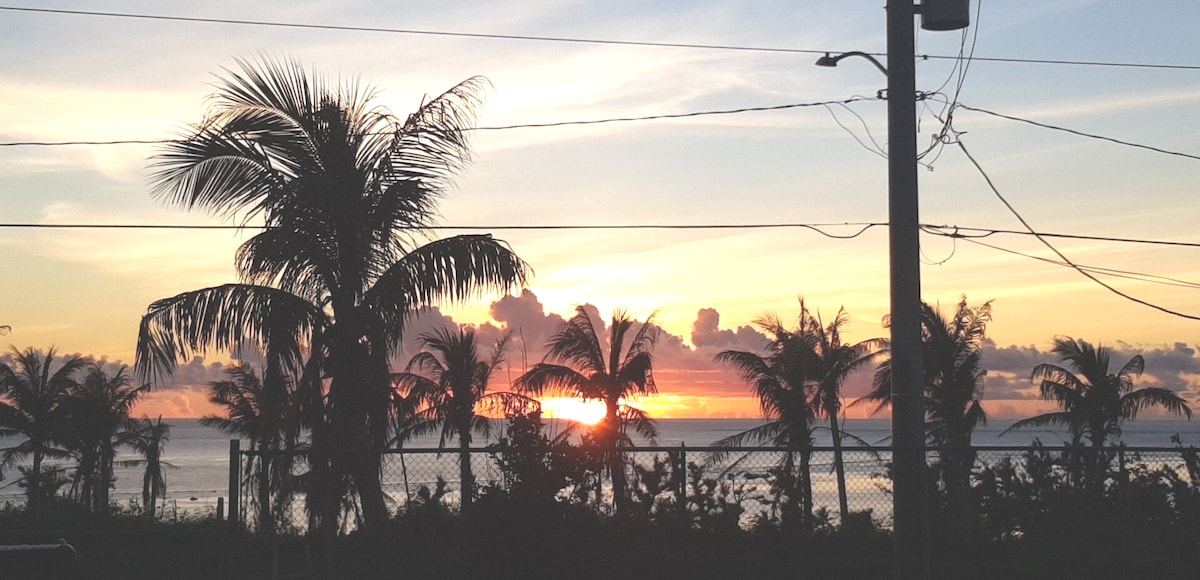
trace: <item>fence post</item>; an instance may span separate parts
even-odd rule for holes
[[[1118,446],[1117,452],[1119,476],[1117,483],[1118,525],[1119,540],[1121,544],[1121,554],[1128,554],[1129,493],[1129,476],[1126,464],[1125,443],[1121,442]],[[1130,577],[1126,568],[1127,558],[1120,558],[1122,571],[1122,577]]]
[[[687,496],[687,482],[688,478],[687,465],[687,450],[685,442],[681,442],[677,467],[678,471],[678,499],[681,512],[685,517],[688,513]]]
[[[229,506],[228,517],[228,521],[232,527],[237,527],[240,523],[240,475],[241,471],[240,458],[240,439],[232,439],[229,441],[228,488]]]

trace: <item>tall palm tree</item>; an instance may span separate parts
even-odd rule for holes
[[[545,359],[513,382],[517,390],[534,394],[552,393],[581,398],[586,401],[602,401],[605,405],[605,415],[592,431],[595,440],[607,456],[607,467],[611,476],[615,510],[618,515],[624,513],[628,498],[624,458],[618,448],[632,445],[629,428],[647,439],[657,437],[657,427],[645,412],[628,404],[628,400],[636,396],[654,395],[657,391],[653,376],[653,348],[658,336],[653,313],[628,340],[637,322],[623,310],[614,311],[608,333],[608,345],[602,345],[601,333],[584,307],[578,306],[574,315],[550,338]]]
[[[164,468],[175,468],[172,464],[162,460],[165,447],[170,438],[170,425],[163,423],[161,415],[155,420],[145,417],[135,420],[134,436],[128,444],[140,455],[141,459],[123,461],[119,463],[124,467],[144,466],[142,490],[142,500],[146,517],[153,520],[156,516],[159,498],[165,497],[167,486]]]
[[[290,367],[309,369],[303,383],[315,392],[307,397],[322,404],[322,413],[309,414],[312,442],[310,457],[315,482],[350,477],[361,499],[368,532],[385,532],[390,517],[380,483],[380,450],[386,445],[390,391],[388,360],[398,347],[407,318],[422,307],[449,300],[464,300],[486,290],[506,290],[524,283],[530,269],[504,243],[486,235],[462,235],[418,245],[415,238],[433,222],[437,202],[469,159],[468,135],[486,81],[474,77],[425,102],[404,120],[373,103],[374,92],[354,82],[332,84],[295,63],[265,59],[259,65],[239,60],[240,71],[228,72],[218,86],[207,117],[182,140],[163,146],[154,177],[155,193],[169,203],[241,220],[261,220],[266,228],[239,247],[236,263],[241,283],[201,289],[153,303],[142,321],[137,359],[142,368],[169,372],[178,360],[207,349],[249,344],[286,359]],[[323,533],[336,532],[341,499],[336,490],[323,484],[308,490]]]
[[[1144,358],[1136,354],[1114,374],[1110,372],[1111,352],[1102,346],[1097,347],[1084,340],[1058,336],[1051,351],[1070,368],[1048,363],[1038,364],[1031,373],[1031,381],[1038,383],[1042,399],[1058,404],[1062,410],[1032,417],[1016,422],[1002,433],[1015,429],[1053,425],[1065,426],[1070,430],[1072,448],[1079,448],[1085,436],[1090,444],[1089,467],[1098,468],[1099,450],[1103,448],[1109,435],[1119,435],[1123,421],[1135,419],[1142,410],[1157,406],[1175,414],[1191,418],[1192,412],[1186,401],[1172,390],[1160,387],[1134,388],[1134,381],[1144,370]]]
[[[29,456],[33,459],[27,477],[27,506],[35,511],[41,498],[42,468],[44,459],[68,457],[68,452],[55,444],[62,424],[61,404],[68,390],[76,384],[75,374],[85,366],[86,361],[78,357],[68,357],[54,370],[55,348],[50,348],[44,355],[31,348],[21,351],[13,348],[13,367],[0,363],[0,436],[23,436],[23,440],[0,451],[0,468],[6,468]]]
[[[535,399],[515,392],[488,392],[488,386],[494,373],[504,361],[505,351],[512,333],[503,335],[487,358],[479,351],[475,330],[471,328],[460,329],[456,332],[443,328],[421,335],[418,340],[424,350],[413,356],[404,372],[392,376],[397,388],[406,393],[420,405],[408,430],[411,435],[439,431],[439,445],[444,447],[448,439],[458,436],[461,480],[461,504],[464,514],[470,510],[475,488],[470,449],[473,431],[488,437],[492,417],[540,412],[540,403]]]
[[[811,530],[813,502],[811,467],[814,428],[818,410],[818,382],[812,378],[818,364],[814,344],[817,337],[810,333],[788,330],[776,315],[766,315],[752,322],[768,335],[769,342],[764,353],[728,350],[717,353],[715,360],[733,368],[750,387],[758,401],[763,416],[771,421],[763,425],[722,439],[713,444],[717,447],[741,447],[748,444],[769,446],[784,450],[781,460],[779,492],[784,496],[782,522],[791,525],[798,519],[801,530]],[[714,461],[723,462],[729,454],[721,450],[711,455]],[[801,320],[811,326],[812,321],[803,319],[803,305]]]
[[[816,381],[812,404],[815,414],[824,416],[828,419],[834,451],[834,458],[839,500],[839,512],[842,522],[846,521],[849,514],[842,447],[842,432],[839,423],[842,413],[841,387],[849,375],[874,359],[886,343],[885,339],[877,338],[869,339],[853,344],[842,343],[841,330],[849,321],[849,317],[844,308],[840,308],[836,316],[826,326],[818,313],[813,315],[801,299],[801,312],[799,322],[799,333],[810,338],[799,341],[813,350],[811,368],[807,370],[808,380]]]
[[[969,507],[968,498],[970,474],[977,455],[971,447],[972,435],[976,427],[987,423],[987,415],[982,405],[986,372],[982,367],[982,353],[987,324],[991,321],[991,300],[973,308],[963,295],[949,318],[927,303],[922,303],[923,398],[926,421],[926,439],[932,445],[941,447],[939,465],[950,501],[961,514]],[[887,406],[891,395],[891,360],[885,360],[878,367],[871,392],[860,401],[878,401],[877,411]]]
[[[62,437],[68,448],[77,454],[79,462],[75,477],[79,501],[94,513],[107,513],[109,508],[109,491],[114,480],[113,468],[118,446],[129,445],[135,433],[136,424],[129,416],[133,406],[150,388],[150,384],[134,385],[122,364],[112,376],[98,363],[89,364],[83,381],[69,386],[61,407],[65,418]]]

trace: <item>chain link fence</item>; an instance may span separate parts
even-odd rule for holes
[[[464,507],[460,451],[452,449],[387,450],[381,457],[381,483],[392,512],[399,516],[421,512],[456,513],[473,504],[501,501],[539,501],[590,510],[603,515],[623,514],[655,521],[688,521],[692,527],[736,526],[742,529],[799,523],[812,529],[844,525],[840,497],[844,492],[846,516],[884,529],[891,528],[891,448],[848,447],[841,450],[842,478],[838,474],[835,450],[824,446],[790,454],[772,448],[648,447],[619,449],[625,484],[624,500],[616,496],[608,465],[614,465],[603,450],[581,447],[528,450],[490,448],[467,451],[474,488],[470,503]],[[1177,518],[1188,500],[1200,508],[1200,465],[1195,448],[1108,448],[1102,450],[1034,447],[928,448],[928,501],[936,525],[938,514],[971,515],[997,537],[1020,534],[1026,515],[1078,504],[1078,497],[1094,497],[1113,510]],[[236,479],[240,520],[248,530],[300,535],[308,530],[304,491],[308,467],[303,453],[277,454],[239,451],[230,458],[238,463]],[[362,515],[351,494],[343,506],[343,531],[355,529]],[[266,458],[268,478],[258,476]]]

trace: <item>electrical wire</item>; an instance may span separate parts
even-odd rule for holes
[[[1200,248],[1200,243],[1178,241],[1102,236],[1040,232],[1033,232],[1022,230],[1017,230],[986,228],[977,228],[964,226],[946,225],[931,225],[923,224],[919,227],[928,233],[950,237],[977,239],[989,237],[993,235],[1004,234],[1031,236],[1040,236],[1048,238],[1055,238],[1110,242]],[[981,232],[974,235],[961,234],[960,231]],[[953,234],[942,231],[953,228]]]
[[[1073,262],[1042,236],[1036,232],[1023,216],[1019,213],[997,188],[991,178],[967,148],[961,139],[956,139],[955,143],[980,174],[994,194],[1021,224],[1042,243],[1070,267],[1080,274],[1113,293],[1128,300],[1164,313],[1187,319],[1200,321],[1200,316],[1180,312],[1133,296],[1115,288]]]
[[[840,239],[856,238],[868,229],[887,226],[887,222],[855,222],[803,223],[773,222],[768,223],[716,224],[565,224],[555,225],[535,224],[525,225],[505,224],[483,225],[445,225],[420,228],[399,228],[414,230],[451,231],[628,230],[776,229],[808,228],[827,236],[821,228],[844,227],[858,227],[863,229],[851,235],[828,235]],[[927,234],[963,239],[976,240],[996,235],[1015,235],[1121,243],[1174,246],[1179,247],[1200,248],[1200,243],[1192,242],[1028,231],[949,225],[920,224],[921,230]],[[265,226],[244,225],[135,224],[56,223],[9,222],[0,224],[0,229],[81,229],[206,230],[266,230]],[[978,232],[970,235],[961,232]]]
[[[477,127],[464,129],[466,131],[496,131],[621,123],[638,122],[739,114],[753,112],[762,112],[815,107],[845,106],[853,102],[882,100],[878,97],[870,97],[858,95],[843,99],[753,107],[743,107],[732,109],[723,109],[661,114],[627,117],[618,117],[584,120],[576,120]],[[88,141],[80,140],[58,141],[22,141],[0,142],[0,147],[37,147],[114,145],[183,143],[185,139],[129,139],[125,140],[104,140]]]
[[[480,33],[325,24],[222,18],[177,16],[156,14],[7,6],[0,6],[0,11],[165,21],[321,30],[399,34],[467,38],[646,47],[696,49],[819,55],[841,51],[760,46],[620,40],[550,36]],[[1200,70],[1200,65],[1054,59],[1043,59],[976,56],[975,61],[1001,63],[1179,70]],[[917,60],[954,60],[959,56],[947,55],[917,54]],[[887,56],[881,52],[868,52],[873,56]]]
[[[1116,277],[1163,285],[1195,289],[1200,289],[1200,283],[1168,277],[1131,271],[1093,266],[1079,265],[1080,268],[1093,272]],[[998,251],[1059,266],[1070,268],[1071,266],[1065,262],[1022,252],[967,237],[950,235],[954,239],[960,239],[967,242]]]
[[[569,230],[728,230],[751,229],[808,229],[831,239],[851,239],[859,237],[872,228],[888,226],[886,222],[846,222],[842,223],[755,223],[733,224],[575,224],[553,225],[456,225],[421,227],[397,227],[397,229],[417,231],[427,230],[434,231],[546,231]],[[52,224],[11,222],[13,223],[0,223],[0,229],[65,229],[140,230],[266,230],[266,226],[162,224],[105,224],[71,223]],[[855,227],[859,229],[850,234],[835,234],[824,230],[834,227]]]
[[[1064,127],[1041,122],[970,106],[959,103],[955,107],[1007,120],[1019,122],[1046,129],[1063,132],[1074,135],[1099,140],[1124,146],[1131,147],[1158,153],[1196,160],[1200,160],[1200,155],[1193,154],[1171,150],[1081,131]]]

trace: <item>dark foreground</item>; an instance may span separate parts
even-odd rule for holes
[[[304,538],[267,538],[229,530],[216,520],[152,524],[133,518],[108,518],[84,521],[59,520],[55,530],[9,514],[0,525],[0,543],[48,543],[63,538],[76,548],[88,579],[148,579],[261,578],[311,572],[313,578],[401,578],[410,579],[501,578],[660,579],[891,578],[891,537],[863,517],[841,528],[823,528],[803,533],[765,525],[749,532],[732,529],[692,529],[667,523],[654,524],[590,517],[585,514],[546,513],[540,516],[508,509],[492,509],[465,520],[456,516],[407,517],[394,522],[393,536],[384,548],[374,547],[358,534],[337,538],[327,545]],[[931,538],[932,578],[1012,579],[1017,578],[1194,578],[1200,571],[1200,550],[1197,538],[1156,532],[1147,525],[1121,531],[1086,518],[1000,540],[975,539],[960,529],[949,535],[946,525],[936,525]]]

